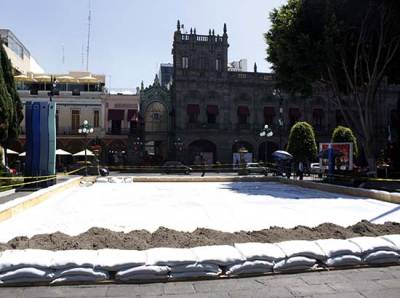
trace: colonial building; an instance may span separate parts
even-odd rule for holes
[[[239,148],[246,148],[250,154],[249,157],[254,160],[271,160],[271,153],[278,148],[284,149],[290,129],[296,121],[307,121],[314,126],[318,142],[329,142],[333,129],[340,124],[345,124],[339,109],[328,102],[329,91],[316,89],[315,96],[308,98],[300,98],[281,93],[275,87],[273,75],[268,73],[259,73],[255,64],[254,72],[228,71],[228,36],[226,24],[221,35],[216,35],[213,29],[206,35],[200,35],[192,28],[188,34],[181,32],[180,21],[174,34],[173,47],[172,51],[174,70],[171,92],[172,101],[171,126],[174,137],[182,140],[184,160],[188,163],[195,163],[200,155],[210,163],[215,162],[232,163]],[[383,86],[380,96],[380,104],[376,112],[376,136],[380,141],[384,149],[387,144],[390,125],[395,126],[395,122],[399,122],[397,102],[399,88],[395,86]],[[266,123],[272,128],[274,135],[266,139],[258,135]]]

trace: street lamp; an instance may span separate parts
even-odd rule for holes
[[[184,147],[184,143],[181,138],[178,137],[174,142],[175,150],[176,150],[175,153],[179,152],[180,153],[182,152]],[[176,157],[177,159],[177,156]]]
[[[92,134],[94,131],[93,127],[90,126],[87,120],[84,120],[83,124],[79,127],[78,132],[79,134],[83,134],[85,138],[85,176],[88,176],[87,157],[87,148],[88,144],[87,139],[88,134]]]
[[[279,149],[282,149],[282,130],[284,125],[283,110],[283,100],[280,89],[274,89],[273,91],[273,95],[279,97],[279,116],[278,120],[279,132]]]
[[[263,129],[259,134],[260,137],[263,137],[268,138],[273,136],[273,132],[271,128],[266,124]],[[265,144],[265,161],[267,164],[268,160],[268,143],[266,139]]]
[[[50,92],[48,93],[50,102],[52,102],[52,96],[54,96],[54,90],[56,89],[58,81],[57,82],[56,77],[51,77],[52,84]],[[45,89],[47,89],[46,87]]]

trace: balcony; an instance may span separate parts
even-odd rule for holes
[[[106,130],[106,134],[109,135],[119,135],[123,136],[132,135],[136,135],[140,133],[141,131],[141,129],[137,128],[128,128],[114,129],[110,128]]]
[[[187,124],[186,128],[189,129],[199,130],[208,129],[219,129],[219,124],[217,123],[187,123]]]

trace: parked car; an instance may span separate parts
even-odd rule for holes
[[[268,175],[268,169],[262,165],[258,163],[247,163],[246,166],[246,170],[248,174],[257,174]]]
[[[192,168],[189,167],[185,165],[178,161],[166,161],[162,167],[162,171],[166,174],[181,173],[188,175],[192,172]]]
[[[310,173],[312,174],[316,174],[321,175],[323,171],[321,168],[319,163],[311,163],[310,166]]]

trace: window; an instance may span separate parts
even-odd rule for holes
[[[189,67],[189,61],[188,57],[184,56],[183,58],[182,56],[182,69],[188,69]]]
[[[290,108],[289,111],[289,125],[290,127],[294,125],[294,124],[300,120],[301,114],[299,109],[297,108]]]
[[[275,116],[275,111],[274,107],[264,107],[264,123],[268,125],[273,125],[273,123]]]
[[[241,124],[246,124],[248,123],[249,113],[250,115],[249,110],[247,106],[239,106],[238,109],[238,123]]]
[[[71,128],[73,131],[77,131],[79,129],[80,123],[80,111],[78,110],[72,110],[71,113]]]
[[[93,126],[94,128],[98,128],[99,126],[99,121],[100,117],[99,112],[100,111],[96,110],[94,112],[93,118],[94,116],[93,121]]]
[[[216,59],[216,71],[219,72],[221,71],[221,60],[220,59]]]
[[[196,123],[198,122],[198,118],[200,111],[199,105],[197,104],[188,104],[187,107],[188,122],[191,123]]]
[[[207,105],[207,123],[210,124],[216,124],[217,116],[219,111],[218,110],[218,106],[216,105]]]

